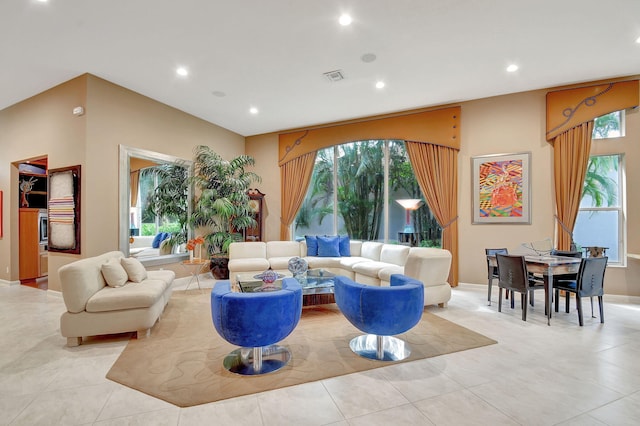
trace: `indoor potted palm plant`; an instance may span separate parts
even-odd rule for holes
[[[228,271],[227,266],[229,245],[236,241],[242,241],[244,229],[255,226],[255,221],[249,203],[250,199],[248,193],[252,182],[258,182],[262,179],[256,174],[246,170],[246,167],[254,165],[255,161],[251,156],[241,155],[229,161],[225,160],[208,146],[201,145],[194,148],[194,173],[191,179],[196,189],[196,196],[189,224],[203,235],[208,252],[212,259],[212,271],[218,279],[228,279]]]

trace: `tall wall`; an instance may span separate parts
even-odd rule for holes
[[[191,160],[193,147],[199,144],[209,145],[225,158],[231,158],[244,153],[244,137],[94,76],[86,74],[4,110],[0,111],[0,143],[3,153],[0,169],[0,187],[5,193],[5,213],[9,207],[10,215],[5,214],[5,222],[11,222],[11,229],[0,242],[0,279],[15,282],[18,278],[17,170],[13,178],[11,162],[48,154],[50,168],[82,164],[81,214],[81,256],[49,253],[49,289],[60,290],[56,271],[61,266],[82,257],[88,257],[112,250],[118,250],[118,186],[119,144],[167,154]],[[72,114],[73,106],[85,106],[85,114],[78,117]]]
[[[547,238],[554,239],[554,216],[555,208],[553,182],[553,157],[552,146],[545,141],[546,111],[546,90],[534,91],[476,100],[461,103],[461,149],[459,155],[459,218],[460,282],[486,284],[486,266],[484,252],[484,247],[506,247],[510,250],[517,250],[522,243]],[[528,225],[472,225],[471,157],[479,155],[518,152],[531,152],[531,171],[532,223]],[[625,153],[627,168],[627,227],[628,249],[629,253],[640,253],[640,196],[633,191],[632,182],[640,182],[640,168],[634,166],[640,163],[640,112],[627,113],[627,137],[615,140],[593,141],[592,153]],[[263,185],[268,195],[267,203],[269,210],[266,226],[267,240],[279,239],[280,201],[279,194],[279,170],[277,164],[278,134],[268,134],[246,138],[246,153],[257,158],[256,172],[269,178]],[[629,258],[627,267],[608,267],[605,284],[607,293],[615,294],[640,295],[640,260]]]

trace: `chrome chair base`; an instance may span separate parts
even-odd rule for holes
[[[224,368],[233,373],[241,375],[258,375],[265,374],[277,371],[287,365],[291,358],[291,353],[287,347],[276,345],[270,345],[265,347],[245,348],[240,348],[235,350],[226,356],[223,362]]]
[[[392,336],[383,336],[368,334],[353,338],[350,342],[350,347],[353,352],[360,356],[370,359],[382,361],[398,361],[403,360],[409,357],[411,353],[410,346],[402,340]]]

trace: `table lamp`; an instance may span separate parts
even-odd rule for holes
[[[422,200],[418,199],[398,199],[395,201],[404,208],[406,212],[406,221],[405,226],[403,232],[406,233],[414,233],[414,228],[411,222],[411,218],[410,211],[418,209],[422,204]]]

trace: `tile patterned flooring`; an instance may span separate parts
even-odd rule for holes
[[[640,419],[640,298],[605,296],[605,325],[590,316],[590,309],[585,302],[585,327],[577,326],[577,312],[555,314],[550,328],[546,324],[543,305],[539,303],[529,314],[527,323],[520,320],[520,308],[497,311],[497,291],[492,306],[486,306],[486,285],[463,284],[454,289],[448,308],[428,307],[436,314],[497,340],[499,344],[424,360],[386,366],[375,370],[183,409],[105,379],[105,375],[126,344],[130,335],[95,338],[76,348],[68,348],[59,333],[59,317],[65,308],[59,293],[22,286],[0,285],[0,329],[2,345],[0,352],[0,425],[383,425],[638,425]],[[185,287],[187,280],[176,280],[176,289]]]

